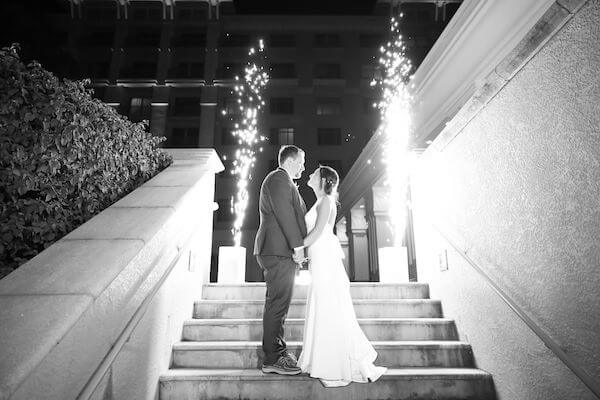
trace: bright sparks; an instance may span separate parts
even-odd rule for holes
[[[261,143],[267,138],[258,134],[257,119],[261,109],[265,104],[262,93],[270,78],[264,67],[266,58],[264,54],[264,46],[263,41],[259,40],[258,47],[249,49],[247,63],[243,80],[236,76],[234,88],[236,95],[239,110],[232,134],[238,140],[238,147],[234,156],[232,174],[237,177],[236,195],[232,197],[232,211],[235,215],[234,225],[232,230],[235,246],[240,246],[241,242],[242,227],[248,203],[248,183],[252,178],[252,173],[256,160],[256,150],[262,151]],[[222,114],[226,114],[225,109]]]
[[[410,61],[405,55],[405,46],[400,33],[398,19],[391,18],[391,40],[381,47],[379,63],[383,71],[383,76],[371,82],[371,86],[378,85],[382,88],[382,100],[375,106],[380,109],[382,123],[378,133],[384,135],[384,161],[386,165],[387,184],[390,191],[390,218],[393,225],[395,242],[395,246],[401,246],[405,231],[406,217],[406,197],[408,173],[408,163],[409,155],[408,148],[411,125],[411,97],[408,92],[408,87],[412,66]]]

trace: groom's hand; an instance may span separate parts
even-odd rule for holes
[[[304,250],[303,248],[302,248],[295,249],[292,259],[298,264],[302,264],[305,261]]]

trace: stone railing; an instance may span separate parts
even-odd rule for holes
[[[60,240],[12,273],[0,282],[0,399],[73,399],[102,398],[155,399],[159,374],[169,367],[171,344],[180,338],[183,319],[192,317],[193,299],[200,298],[202,285],[209,277],[213,212],[214,174],[224,168],[212,149],[170,150],[175,162],[155,177]]]

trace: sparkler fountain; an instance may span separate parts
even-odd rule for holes
[[[232,196],[232,210],[235,216],[232,232],[235,246],[223,246],[219,248],[218,282],[243,282],[245,278],[245,267],[246,249],[241,246],[242,236],[242,229],[249,198],[248,187],[256,160],[256,151],[262,151],[261,143],[267,139],[263,136],[258,134],[257,119],[259,113],[265,104],[262,93],[269,80],[269,76],[264,67],[265,58],[263,41],[259,40],[258,46],[250,48],[248,54],[248,59],[243,80],[236,76],[234,88],[239,109],[238,118],[234,126],[233,136],[237,139],[239,147],[236,151],[232,169],[230,173],[235,176],[237,180],[235,196]],[[226,110],[222,110],[223,115],[227,114]]]
[[[392,247],[381,248],[379,255],[380,263],[379,267],[381,281],[408,281],[408,268],[404,274],[398,264],[398,260],[406,259],[406,248],[402,246],[406,223],[406,199],[410,153],[408,149],[411,126],[411,105],[412,99],[409,92],[410,74],[412,67],[410,60],[405,55],[405,45],[399,28],[400,24],[398,18],[392,18],[390,26],[392,39],[379,49],[381,53],[379,64],[383,71],[383,76],[371,82],[371,86],[378,85],[382,87],[382,98],[376,105],[382,115],[378,135],[383,135],[384,159],[386,167],[386,185],[389,190],[389,211],[392,231],[394,236],[394,243]]]

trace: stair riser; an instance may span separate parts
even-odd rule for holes
[[[420,322],[383,324],[371,323],[365,323],[361,324],[363,331],[369,340],[376,341],[388,341],[392,340],[401,341],[432,340],[459,340],[453,320],[442,323],[426,323]],[[261,341],[263,332],[262,323],[230,325],[184,325],[182,337],[184,341]],[[289,341],[301,341],[303,336],[304,323],[285,323],[285,338]]]
[[[345,387],[332,389],[324,388],[317,379],[308,380],[291,378],[285,381],[277,380],[270,380],[242,381],[238,380],[208,381],[204,380],[170,381],[160,383],[160,400],[234,399],[295,400],[317,399],[340,400],[377,399],[413,400],[417,399],[424,400],[436,399],[441,400],[490,400],[495,398],[493,384],[490,378],[460,380],[436,378],[414,379],[383,379],[371,384],[358,384],[354,383]]]
[[[378,355],[376,364],[393,368],[412,367],[443,367],[454,368],[473,367],[473,361],[471,351],[468,345],[450,348],[376,348]],[[263,359],[263,351],[255,348],[227,350],[174,350],[173,355],[173,367],[201,368],[214,369],[224,368],[229,369],[238,369],[259,368]],[[288,347],[289,351],[294,352],[299,358],[301,349]]]
[[[428,302],[424,303],[407,303],[355,304],[354,308],[358,318],[437,318],[442,316],[441,304],[438,302]],[[194,309],[194,318],[262,318],[264,304],[220,304],[196,302]],[[288,318],[304,318],[305,314],[305,304],[291,304],[288,313]]]
[[[364,287],[356,286],[351,286],[350,291],[353,299],[424,299],[429,298],[429,291],[427,285],[409,285],[399,286],[368,286]],[[230,300],[263,300],[265,297],[266,288],[261,286],[237,287],[232,287],[225,289],[213,286],[208,286],[203,289],[203,298],[217,300],[221,299]],[[293,296],[294,299],[306,299],[308,286],[295,286]]]

